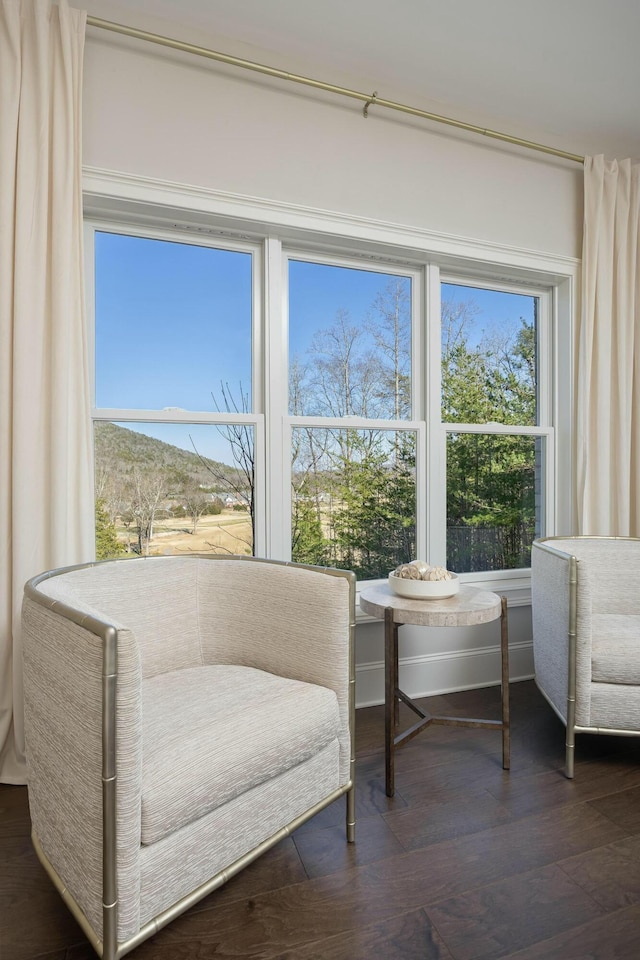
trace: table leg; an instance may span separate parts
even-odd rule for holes
[[[510,770],[510,715],[509,692],[509,658],[508,635],[507,600],[503,595],[501,599],[501,663],[502,667],[501,684],[502,714],[502,737],[503,769]]]
[[[387,607],[384,620],[385,626],[385,781],[386,795],[390,797],[394,796],[394,742],[398,708],[396,693],[398,685],[398,631],[393,619],[393,608]]]
[[[399,686],[399,653],[398,630],[398,624],[393,623],[394,669],[394,681],[395,685],[394,696],[394,712],[393,716],[394,722],[394,738],[400,723],[400,699],[397,693]]]

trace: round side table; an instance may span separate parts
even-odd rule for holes
[[[360,594],[360,607],[364,612],[385,622],[385,775],[387,796],[393,796],[395,788],[395,750],[432,724],[477,728],[489,728],[502,730],[502,743],[503,769],[510,769],[509,676],[507,607],[506,598],[489,591],[463,586],[455,596],[441,600],[416,600],[398,596],[392,592],[387,583],[364,588]],[[432,627],[438,626],[453,627],[480,625],[500,618],[501,632],[501,721],[492,720],[436,716],[426,713],[405,693],[399,688],[398,671],[398,627],[405,624]],[[400,701],[407,705],[420,719],[406,730],[398,733]]]

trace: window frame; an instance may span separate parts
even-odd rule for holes
[[[441,291],[443,283],[534,297],[538,299],[538,311],[536,335],[538,422],[534,425],[521,425],[492,423],[468,423],[440,421],[443,437],[444,449],[441,454],[444,465],[436,487],[439,495],[438,519],[445,518],[444,523],[437,524],[434,533],[438,541],[430,544],[434,556],[446,558],[446,502],[447,488],[446,465],[446,440],[448,435],[455,433],[501,436],[529,436],[542,439],[544,444],[543,511],[541,536],[549,536],[548,530],[556,528],[556,430],[554,420],[554,306],[553,287],[505,280],[501,282],[457,272],[442,271],[439,278]],[[531,569],[522,567],[498,571],[478,571],[462,575],[464,580],[481,584],[492,581],[521,580]],[[438,327],[438,346],[440,350],[441,328],[441,311],[432,324]]]
[[[254,358],[262,354],[263,322],[262,299],[262,249],[260,244],[226,240],[221,244],[182,232],[107,221],[85,219],[84,230],[86,269],[86,312],[88,323],[89,380],[90,384],[92,432],[94,436],[96,422],[224,425],[244,424],[254,429],[254,467],[255,533],[253,551],[255,556],[266,556],[267,547],[265,473],[265,431],[263,371]],[[102,232],[216,248],[252,254],[252,329],[251,388],[252,410],[247,413],[168,409],[110,408],[96,406],[95,283],[95,234]]]
[[[85,192],[85,209],[88,341],[93,358],[93,231],[101,230],[254,252],[254,348],[264,363],[252,363],[253,413],[245,415],[197,412],[179,413],[91,409],[92,420],[226,423],[238,420],[254,424],[256,441],[256,554],[282,559],[290,556],[291,493],[288,478],[291,424],[277,418],[283,403],[267,387],[282,368],[288,354],[283,321],[286,289],[283,251],[311,260],[324,257],[342,264],[350,260],[364,270],[374,266],[384,272],[411,270],[422,276],[420,322],[413,327],[419,342],[415,371],[422,381],[412,421],[402,421],[400,429],[419,429],[417,469],[423,471],[427,482],[418,484],[417,524],[418,552],[437,562],[446,549],[446,490],[445,451],[447,427],[440,418],[440,276],[465,285],[487,285],[519,292],[527,287],[543,293],[549,305],[547,392],[550,423],[533,433],[548,436],[546,535],[570,530],[573,511],[569,480],[571,473],[572,332],[577,261],[468,241],[456,241],[421,231],[332,214],[290,210],[248,199],[240,205],[242,217],[226,196],[216,199],[145,187],[137,200],[130,185],[117,197],[100,182]],[[525,602],[531,573],[525,569],[464,574],[465,581],[512,592],[518,602]],[[95,400],[94,368],[91,364],[92,394]],[[276,517],[287,518],[287,524],[276,522]]]
[[[293,510],[290,455],[293,429],[302,427],[336,429],[374,430],[416,433],[416,477],[426,474],[426,435],[427,425],[423,416],[424,408],[422,385],[424,381],[423,332],[422,328],[424,272],[421,268],[398,261],[366,260],[357,257],[315,252],[284,243],[281,247],[283,287],[282,310],[285,344],[281,354],[285,363],[279,374],[279,382],[287,385],[289,369],[288,330],[287,323],[289,314],[288,293],[288,278],[289,264],[292,260],[356,270],[366,270],[382,274],[408,277],[411,283],[411,417],[404,419],[370,418],[359,416],[335,417],[289,414],[288,390],[280,391],[282,407],[277,416],[282,423],[283,464],[282,486],[288,493],[283,516],[289,519],[283,522],[283,547],[287,552],[285,559],[290,559],[292,532],[291,520]],[[416,546],[419,556],[426,555],[426,487],[416,479]]]

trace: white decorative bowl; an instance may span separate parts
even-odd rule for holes
[[[430,600],[450,598],[459,592],[460,581],[458,575],[451,573],[451,579],[435,581],[405,579],[390,573],[388,577],[390,588],[394,593],[405,598]]]

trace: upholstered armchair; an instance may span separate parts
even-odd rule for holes
[[[582,732],[634,736],[640,735],[640,539],[596,537],[554,537],[534,542],[532,552],[532,607],[534,666],[537,685],[566,726],[566,776],[574,777],[575,734]]]
[[[51,571],[26,584],[23,611],[25,719],[33,840],[38,856],[99,955],[116,960],[217,887],[328,804],[346,794],[348,841],[354,840],[354,574],[250,558],[190,556],[119,560]]]

